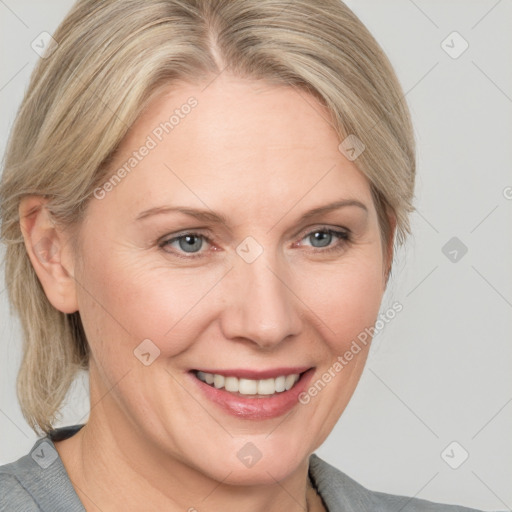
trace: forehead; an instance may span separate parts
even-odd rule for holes
[[[127,168],[126,176],[110,195],[117,195],[120,209],[124,201],[137,209],[154,206],[158,203],[187,202],[201,208],[214,202],[219,207],[228,197],[230,205],[258,209],[270,209],[295,203],[303,198],[303,206],[318,205],[318,200],[334,201],[344,196],[357,196],[361,199],[370,199],[368,183],[364,175],[338,149],[340,141],[332,125],[329,110],[313,96],[293,87],[275,85],[222,74],[207,85],[183,83],[171,87],[153,99],[131,128],[109,169],[111,175],[123,165]]]
[[[251,140],[255,148],[265,147],[271,150],[282,146],[313,150],[320,144],[320,150],[333,143],[335,151],[338,143],[332,124],[330,112],[319,100],[307,92],[296,87],[271,84],[266,81],[237,78],[224,73],[209,83],[199,85],[182,82],[165,89],[149,103],[144,112],[134,124],[124,142],[129,145],[142,135],[153,133],[158,140],[161,135],[170,143],[194,135],[194,142],[201,144],[222,143],[222,147],[227,149],[239,147]],[[173,125],[169,133],[165,129],[163,134],[158,133],[160,123]],[[192,101],[196,106],[187,108]]]

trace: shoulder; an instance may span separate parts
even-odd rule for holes
[[[19,478],[20,474],[23,470],[25,456],[12,463],[0,466],[0,511],[25,511],[30,512],[35,511],[39,511],[40,509],[28,490],[24,486]]]
[[[47,436],[37,440],[28,454],[13,462],[0,466],[0,512],[19,512],[46,511],[59,512],[78,511],[83,512],[84,508],[76,494],[62,462],[51,438]],[[73,432],[74,427],[66,429],[66,433]],[[65,430],[60,428],[60,432]]]
[[[395,512],[399,510],[403,512],[481,512],[474,509],[461,506],[436,503],[426,500],[372,491],[364,487],[333,466],[329,464],[313,453],[310,458],[310,475],[330,512],[341,510],[349,512],[364,511]]]

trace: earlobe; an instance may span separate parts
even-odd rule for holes
[[[26,196],[20,201],[19,210],[20,227],[22,232],[28,256],[50,303],[61,312],[70,314],[78,310],[76,287],[71,249],[68,239],[55,222],[46,206],[47,200],[40,196]]]

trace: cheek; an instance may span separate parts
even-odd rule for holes
[[[329,346],[331,353],[340,354],[344,352],[351,341],[367,328],[373,326],[380,308],[383,292],[383,280],[381,268],[381,262],[378,257],[366,256],[362,254],[359,257],[344,261],[338,266],[333,266],[315,274],[315,278],[311,281],[309,286],[303,286],[303,296],[308,298],[304,302],[320,319],[322,336]]]
[[[208,321],[212,303],[206,299],[209,292],[224,275],[225,269],[173,268],[165,263],[144,262],[133,255],[129,258],[122,256],[103,261],[97,256],[88,259],[81,281],[86,283],[86,289],[80,292],[79,305],[85,330],[90,343],[99,350],[108,351],[113,347],[112,356],[120,359],[124,352],[128,358],[133,357],[133,350],[146,339],[151,340],[165,357],[172,357],[185,350],[203,327],[202,323]],[[103,341],[109,340],[108,347]],[[120,351],[120,346],[126,350]]]

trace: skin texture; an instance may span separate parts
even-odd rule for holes
[[[52,223],[41,197],[24,198],[19,210],[27,248],[48,298],[57,309],[68,313],[79,310],[91,350],[90,373],[91,414],[88,423],[75,437],[55,443],[78,494],[88,510],[149,510],[252,511],[305,510],[308,457],[327,437],[347,405],[363,370],[368,348],[363,348],[308,405],[297,404],[290,414],[267,420],[246,420],[229,415],[191,386],[188,370],[199,367],[264,369],[297,366],[315,367],[314,383],[348,348],[357,335],[376,321],[385,285],[386,262],[383,255],[377,216],[366,177],[338,149],[339,141],[326,108],[304,91],[221,75],[207,87],[181,83],[154,100],[131,128],[111,165],[111,176],[173,111],[193,96],[198,104],[102,199],[92,199],[80,231],[80,254],[74,255],[65,231]],[[143,210],[162,205],[179,205],[222,212],[228,224],[218,224],[175,213],[134,220]],[[349,206],[299,222],[299,216],[312,208],[350,197],[367,207]],[[160,355],[147,367],[134,356],[134,349],[146,338],[160,349]],[[159,242],[188,230],[203,234],[188,253],[177,240],[160,248]],[[250,264],[235,250],[250,235],[264,251]],[[261,461],[247,469],[236,454],[249,441],[262,453]],[[325,227],[351,232],[350,242],[334,236],[320,244],[313,235]],[[37,256],[32,247],[43,240],[51,248],[44,257]],[[308,490],[309,510],[322,510],[320,499]],[[31,208],[44,206],[29,216]]]

